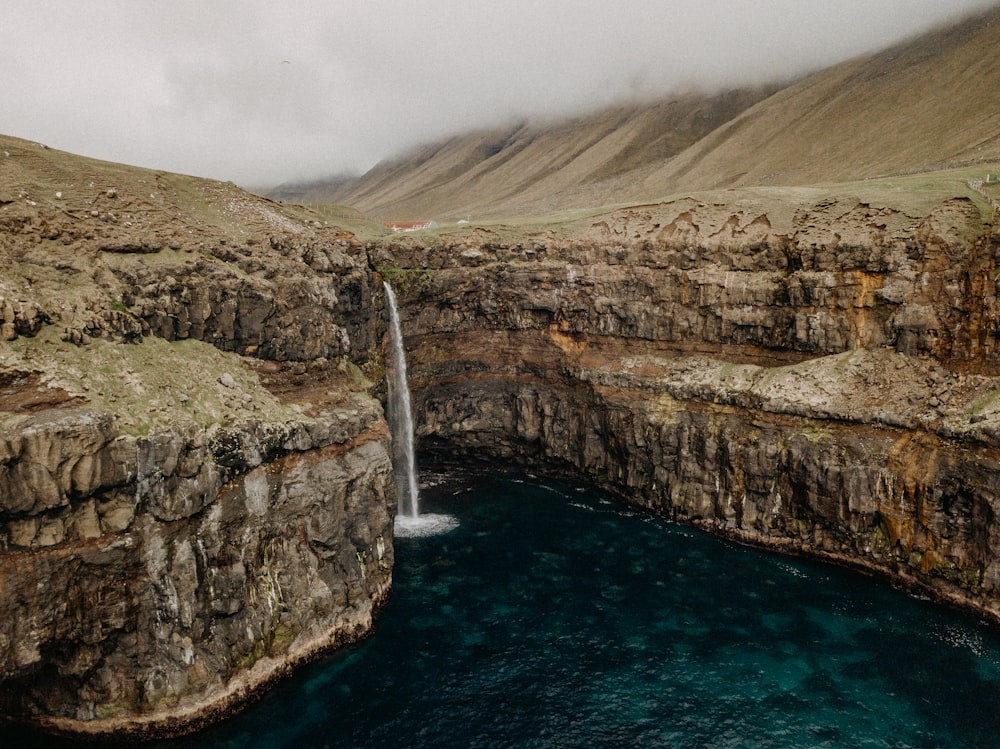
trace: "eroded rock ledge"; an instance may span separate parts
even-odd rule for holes
[[[0,671],[6,676],[0,696],[7,715],[30,715],[41,726],[76,733],[161,734],[186,729],[217,718],[294,665],[367,633],[392,581],[391,498],[394,494],[387,433],[378,401],[358,396],[349,406],[307,422],[283,424],[249,423],[208,431],[191,425],[142,437],[117,434],[108,416],[79,410],[34,417],[0,440],[0,491],[5,551],[0,557],[0,609],[18,614],[0,621]]]
[[[818,556],[887,574],[1000,621],[1000,370],[997,365],[997,241],[988,237],[971,242],[963,232],[972,204],[957,200],[916,221],[846,200],[827,201],[776,226],[767,216],[686,201],[621,211],[594,223],[592,231],[558,242],[544,232],[529,240],[507,241],[488,233],[435,243],[399,240],[382,258],[400,280],[420,443],[426,459],[491,457],[581,475],[642,507],[756,544]]]
[[[306,660],[371,632],[374,614],[390,591],[395,490],[383,410],[358,365],[378,365],[378,297],[363,245],[307,208],[287,209],[226,184],[81,159],[0,135],[0,561],[0,720],[13,719],[60,733],[144,737],[181,733],[218,719]]]

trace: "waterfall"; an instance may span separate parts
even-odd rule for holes
[[[393,439],[393,461],[396,478],[398,502],[395,530],[396,536],[423,536],[432,535],[449,530],[457,525],[457,520],[451,516],[430,514],[421,515],[419,508],[419,492],[414,443],[414,426],[408,381],[404,344],[395,294],[389,283],[384,281],[390,320],[387,375],[388,391],[388,416]]]
[[[391,359],[388,375],[389,416],[393,423],[391,427],[395,444],[394,449],[397,466],[398,515],[413,518],[419,517],[419,494],[414,446],[414,430],[403,340],[395,294],[388,282],[383,282],[388,302],[390,323],[389,352]]]

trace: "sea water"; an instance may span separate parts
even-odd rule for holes
[[[598,491],[510,474],[425,475],[424,502],[429,509],[457,517],[459,524],[437,535],[397,540],[394,594],[379,618],[374,636],[300,672],[234,719],[192,737],[153,745],[165,747],[728,747],[986,747],[1000,746],[995,716],[1000,700],[1000,638],[996,629],[849,571],[737,546],[684,526],[628,509]]]

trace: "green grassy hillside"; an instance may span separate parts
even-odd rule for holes
[[[946,169],[1000,159],[1000,110],[996,107],[1000,78],[1000,7],[984,14],[877,53],[826,69],[786,86],[709,95],[690,94],[652,103],[623,105],[558,123],[524,124],[453,137],[381,164],[359,179],[281,189],[283,198],[308,202],[339,202],[384,219],[482,220],[491,218],[541,215],[564,210],[654,200],[685,191],[753,186],[812,185]]]
[[[865,58],[853,60],[808,77],[756,105],[673,160],[668,161],[644,180],[641,188],[652,194],[682,187],[689,189],[749,185],[802,185],[940,169],[1000,156],[1000,98],[1000,9]]]
[[[309,203],[344,203],[386,219],[415,219],[429,217],[447,221],[499,213],[536,215],[578,205],[597,205],[612,202],[623,184],[632,183],[631,170],[658,163],[677,154],[775,89],[735,90],[715,95],[688,94],[651,104],[625,104],[559,123],[521,124],[459,136],[412,151],[403,157],[383,162],[357,181],[307,185],[297,191],[286,185],[273,194],[283,199]]]

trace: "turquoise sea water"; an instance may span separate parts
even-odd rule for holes
[[[434,475],[421,500],[425,510],[456,515],[460,525],[442,536],[397,540],[394,594],[379,620],[375,636],[303,671],[232,720],[189,738],[153,745],[164,747],[744,747],[1000,747],[1000,635],[996,630],[851,572],[736,546],[683,526],[635,512],[595,491],[511,474]],[[0,733],[1,746],[30,746],[31,737]]]

